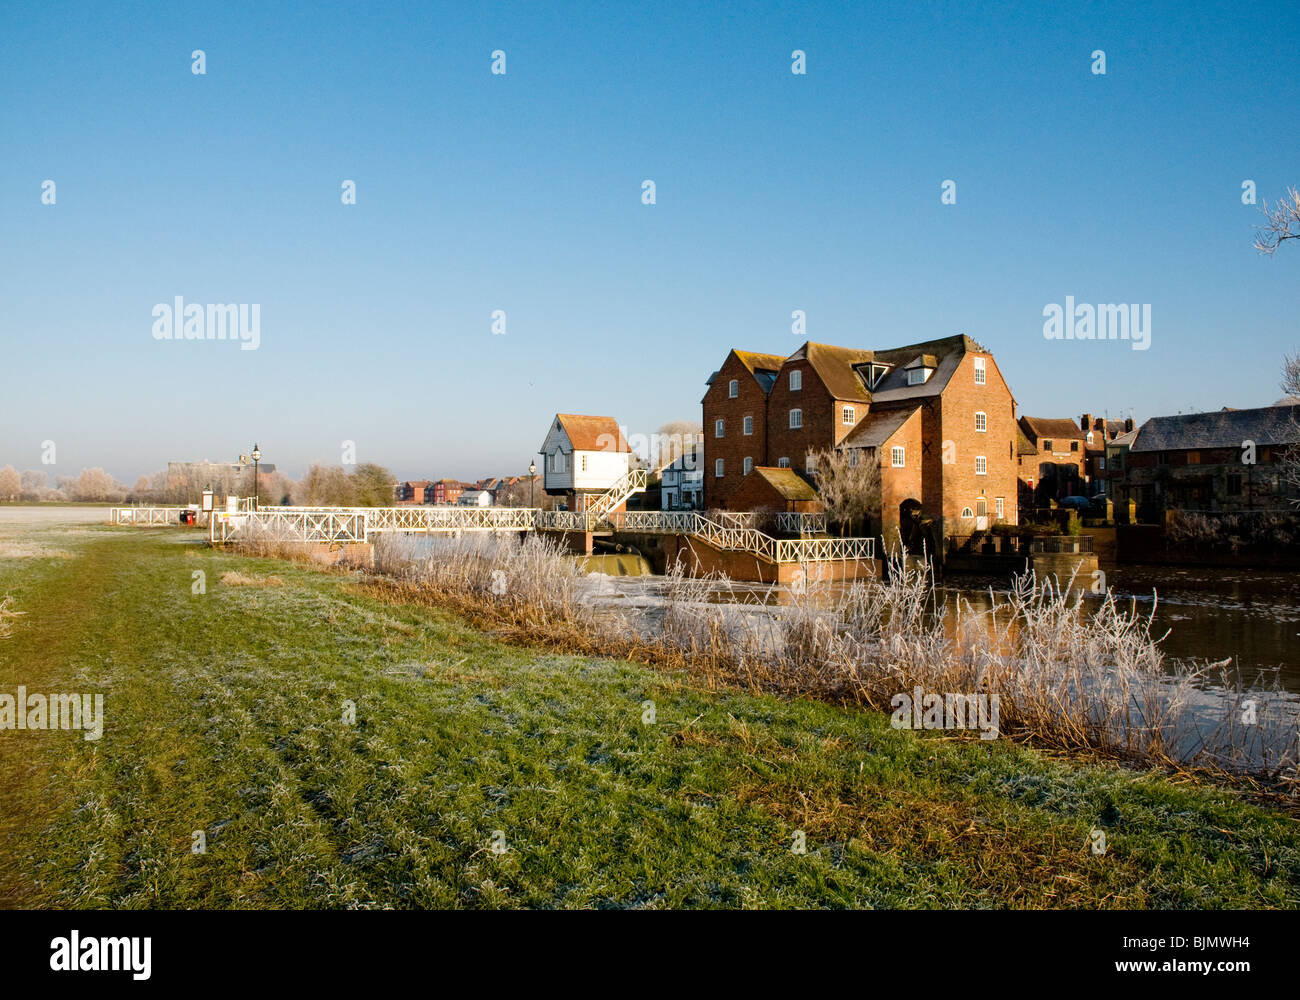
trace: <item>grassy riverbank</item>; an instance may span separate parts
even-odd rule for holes
[[[1053,760],[1013,744],[891,729],[886,715],[803,700],[707,689],[686,674],[508,644],[437,608],[384,601],[345,574],[205,549],[194,531],[0,526],[0,541],[25,543],[0,560],[0,596],[13,595],[13,635],[0,641],[0,690],[105,693],[105,735],[91,743],[72,732],[0,732],[0,900],[4,905],[221,907],[422,906],[1294,907],[1300,905],[1300,823],[1216,789],[1175,783],[1158,774]],[[1089,850],[1093,830],[1106,833],[1106,853]],[[197,830],[206,835],[206,853],[191,853]],[[806,835],[806,854],[791,850],[797,830]],[[345,701],[355,703],[355,725],[344,723]],[[204,574],[206,593],[193,593],[196,570]]]

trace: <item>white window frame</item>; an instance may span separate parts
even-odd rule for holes
[[[924,368],[908,369],[907,376],[907,385],[912,386],[922,384],[927,380],[927,370]]]
[[[845,426],[853,426],[856,422],[856,412],[854,406],[845,406],[843,410],[842,421]]]
[[[746,456],[743,460],[743,467],[742,471],[743,475],[749,475],[753,468],[753,461],[752,457]]]
[[[715,478],[723,478],[725,469],[724,463],[724,459],[720,458],[715,459]]]
[[[974,518],[974,513],[972,508],[968,507],[963,507],[959,517],[964,518]]]
[[[979,455],[975,457],[975,475],[987,475],[987,456]]]
[[[798,369],[790,370],[789,377],[789,391],[794,392],[801,391],[802,385],[802,371]]]
[[[997,497],[995,500],[995,506],[996,518],[1001,521],[1005,516],[1005,497]]]
[[[787,457],[780,457],[778,460],[778,468],[790,468],[790,459]]]
[[[974,358],[974,384],[979,385],[986,385],[986,375],[985,358]]]
[[[817,464],[816,455],[810,451],[806,453],[805,464],[805,469],[806,473],[811,474],[815,473],[817,469]]]
[[[743,419],[743,434],[746,436],[752,436],[753,432],[753,419],[752,415],[746,415]]]
[[[906,455],[904,446],[891,446],[891,467],[896,468],[905,468]]]
[[[728,397],[733,399],[738,397],[738,380],[734,379],[729,381],[728,390]]]
[[[802,412],[801,408],[792,408],[789,412],[789,429],[802,429]]]
[[[721,439],[724,437],[725,427],[725,422],[724,418],[717,418],[715,421],[715,439]]]
[[[976,411],[974,415],[975,421],[975,431],[982,433],[987,432],[987,414],[983,411]]]

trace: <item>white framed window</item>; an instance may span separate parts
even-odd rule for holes
[[[843,410],[843,424],[850,426],[854,425],[856,420],[855,408],[851,406],[846,406]]]
[[[746,415],[743,419],[743,434],[748,436],[753,434],[753,417],[750,415]]]
[[[790,391],[801,391],[802,383],[802,374],[801,370],[792,370],[789,374],[789,387]]]
[[[908,370],[907,377],[907,384],[910,386],[920,384],[925,382],[928,374],[928,370],[923,368]]]
[[[789,411],[789,427],[792,429],[798,429],[802,427],[802,411],[798,408],[794,408]]]
[[[976,456],[975,461],[975,473],[978,475],[987,475],[987,461],[985,456]]]
[[[816,472],[817,466],[816,455],[810,451],[806,454],[805,463],[805,469],[807,473],[811,474]]]
[[[891,449],[891,466],[895,468],[905,468],[905,448],[902,446],[893,446]]]
[[[789,468],[791,463],[789,457],[780,457],[778,460],[778,468]]]
[[[724,438],[724,419],[719,418],[715,420],[715,438]]]
[[[738,398],[738,380],[733,379],[729,381],[728,392],[728,398]]]
[[[981,358],[974,358],[974,383],[977,385],[986,385],[986,376],[985,359]]]
[[[1092,431],[1088,431],[1086,435],[1086,443],[1090,445],[1094,443],[1094,434]]]
[[[976,501],[975,514],[979,517],[987,517],[987,499],[981,498]]]
[[[963,507],[960,514],[960,517],[965,518],[970,518],[974,516],[973,510],[969,507]]]
[[[978,432],[987,432],[987,416],[985,412],[977,411],[974,416],[975,426],[975,430]]]
[[[753,465],[753,461],[752,457],[745,457],[743,461],[743,474],[747,475],[752,471]]]
[[[720,458],[715,460],[715,478],[724,478],[724,460]]]
[[[1005,515],[1005,505],[1003,497],[997,497],[995,500],[995,510],[997,519],[1002,520]]]

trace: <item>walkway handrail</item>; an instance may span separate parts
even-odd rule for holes
[[[648,481],[646,470],[638,468],[629,470],[605,492],[587,504],[586,511],[598,515],[608,513],[633,494],[645,490]]]

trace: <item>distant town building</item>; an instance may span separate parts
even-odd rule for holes
[[[1300,445],[1300,405],[1283,405],[1249,409],[1233,409],[1151,418],[1141,425],[1127,451],[1123,476],[1116,482],[1123,500],[1136,500],[1141,520],[1157,519],[1161,512],[1174,509],[1190,511],[1233,511],[1289,509],[1297,494],[1282,474],[1280,461],[1287,450]]]
[[[433,483],[426,493],[427,502],[437,505],[444,505],[455,504],[464,490],[464,486],[459,480],[444,478]]]
[[[687,446],[685,451],[661,471],[660,505],[662,510],[685,510],[698,509],[703,506],[704,484],[704,451],[702,445],[694,444]]]
[[[493,496],[488,490],[473,488],[469,488],[462,491],[456,502],[457,506],[489,507],[493,505]]]
[[[430,480],[420,480],[418,481],[407,481],[397,483],[395,489],[395,502],[400,505],[417,504],[426,504],[426,492],[431,485]]]

